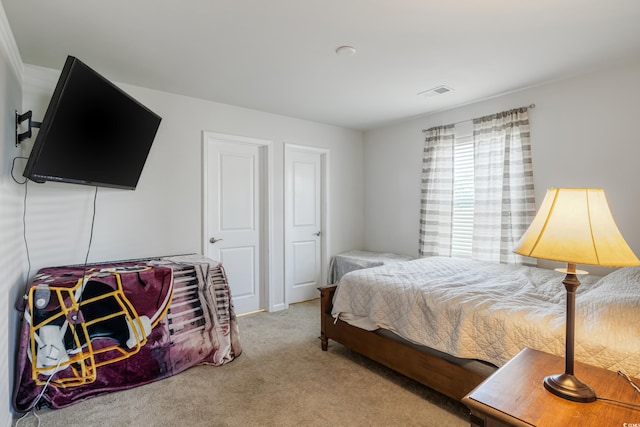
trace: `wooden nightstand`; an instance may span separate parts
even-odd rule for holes
[[[640,407],[635,408],[601,400],[590,403],[578,403],[563,399],[552,394],[543,387],[544,376],[564,372],[564,358],[528,348],[522,351],[461,400],[471,409],[471,426],[484,427],[523,426],[593,426],[640,427]],[[575,375],[591,386],[596,392],[598,398],[606,398],[640,405],[640,396],[625,379],[613,372],[585,364],[575,362]]]

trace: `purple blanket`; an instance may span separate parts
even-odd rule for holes
[[[35,406],[64,407],[100,394],[130,388],[171,376],[197,364],[223,365],[241,354],[237,324],[223,265],[206,258],[194,255],[130,262],[107,263],[96,265],[46,268],[39,271],[32,283],[27,296],[27,305],[22,322],[13,403],[16,412],[26,412]]]

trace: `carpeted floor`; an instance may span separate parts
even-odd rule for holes
[[[240,338],[244,353],[232,362],[221,367],[198,366],[168,379],[133,389],[97,397],[64,409],[39,411],[42,426],[123,426],[132,425],[157,426],[458,426],[469,426],[466,407],[360,356],[332,341],[328,352],[321,352],[319,338],[319,300],[290,305],[288,310],[272,313],[257,313],[239,318]],[[36,426],[38,420],[30,414],[18,426]]]

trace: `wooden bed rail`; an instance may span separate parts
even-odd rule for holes
[[[341,320],[337,320],[331,316],[332,302],[337,286],[331,285],[318,288],[321,295],[321,347],[324,352],[328,350],[329,338],[356,352],[445,395],[459,401],[487,377],[441,358],[434,354],[421,351],[413,346],[380,334],[355,327]]]

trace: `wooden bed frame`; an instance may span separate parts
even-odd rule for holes
[[[380,334],[355,327],[341,320],[337,320],[331,316],[333,298],[337,285],[331,285],[318,288],[321,294],[321,344],[323,352],[328,350],[329,338],[358,353],[443,394],[459,401],[484,380],[486,376],[458,365],[432,354],[423,352],[412,346]]]

